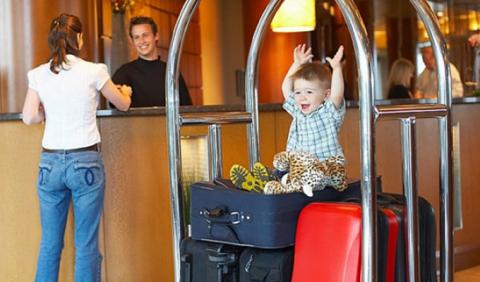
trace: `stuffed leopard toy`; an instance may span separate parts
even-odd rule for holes
[[[282,194],[302,191],[308,196],[313,196],[313,190],[321,190],[328,186],[332,187],[339,191],[343,191],[347,188],[346,179],[346,172],[344,164],[344,158],[340,156],[333,156],[321,161],[313,155],[308,153],[292,151],[289,152],[285,151],[279,153],[274,156],[273,164],[276,169],[282,172],[289,172],[282,177],[281,181],[270,181],[266,183],[264,190],[264,194]]]

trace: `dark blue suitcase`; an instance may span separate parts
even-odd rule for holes
[[[346,198],[360,197],[360,181],[350,183],[348,188],[344,192],[339,192],[329,187],[320,191],[315,191],[313,197],[308,197],[302,193],[295,193],[276,195],[266,195],[237,189],[228,181],[223,180],[214,182],[200,182],[192,184],[190,194],[190,213],[191,235],[193,239],[261,248],[281,248],[293,245],[297,220],[300,210],[309,203],[321,201],[341,201]],[[377,187],[380,187],[380,178],[378,178]]]
[[[185,238],[181,243],[181,282],[238,282],[239,270],[239,259],[243,248],[236,246],[197,241],[190,238]]]

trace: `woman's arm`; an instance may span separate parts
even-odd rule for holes
[[[35,90],[29,88],[27,92],[22,112],[22,119],[25,124],[30,125],[44,121],[45,117],[45,113],[38,94]]]
[[[129,86],[123,85],[117,88],[110,79],[103,85],[101,91],[105,98],[111,102],[118,110],[122,111],[126,111],[130,108],[132,91]]]

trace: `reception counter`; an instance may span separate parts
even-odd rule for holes
[[[103,281],[173,281],[172,240],[170,217],[169,178],[165,111],[163,107],[162,108],[134,109],[125,113],[109,110],[98,110],[98,123],[102,138],[101,148],[105,163],[107,178],[104,215],[101,227],[101,250],[104,256],[103,271]],[[0,245],[0,281],[33,281],[40,234],[38,205],[36,190],[37,167],[41,148],[43,125],[27,126],[22,123],[20,114],[2,114],[0,118]],[[480,264],[480,203],[480,167],[477,163],[480,152],[480,98],[454,99],[453,112],[453,123],[459,125],[458,144],[463,222],[463,227],[455,232],[455,260],[456,270]],[[417,124],[418,193],[429,200],[437,211],[439,199],[439,161],[438,124],[436,120],[419,120]],[[377,171],[382,177],[384,191],[402,193],[400,121],[381,121],[376,125]],[[260,156],[263,163],[270,165],[275,153],[284,150],[291,118],[282,110],[281,105],[260,105]],[[348,178],[358,178],[360,174],[359,129],[359,111],[355,102],[349,103],[340,138],[347,161]],[[222,125],[223,169],[225,176],[233,163],[247,165],[247,133],[244,125]],[[67,226],[65,246],[61,268],[60,281],[72,281],[74,260],[73,229],[70,218]],[[240,106],[194,106],[182,108],[184,112],[205,112],[240,111],[244,109]],[[205,126],[182,128],[182,136],[205,136],[208,130]]]

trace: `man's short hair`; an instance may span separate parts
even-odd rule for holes
[[[143,24],[149,24],[151,27],[153,34],[156,35],[157,33],[157,26],[154,20],[150,17],[140,16],[135,16],[137,17],[133,17],[130,19],[129,32],[130,37],[133,38],[132,34],[132,30],[133,26]]]
[[[316,62],[312,62],[310,63],[306,63],[301,65],[294,74],[289,77],[294,81],[298,79],[302,79],[310,81],[318,80],[326,89],[330,89],[331,85],[331,81],[332,75],[331,71],[328,65],[324,63]]]

